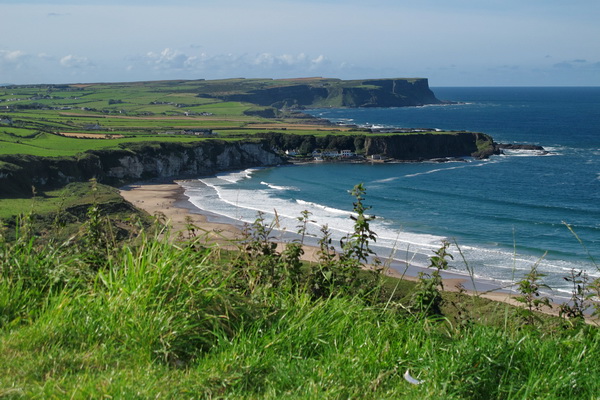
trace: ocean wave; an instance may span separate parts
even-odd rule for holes
[[[574,269],[575,271],[584,270],[592,277],[600,276],[600,272],[596,270],[590,265],[583,262],[549,258],[549,257],[531,255],[519,253],[507,249],[495,248],[490,248],[483,246],[477,246],[459,245],[461,253],[470,265],[474,266],[474,268],[479,275],[489,277],[511,281],[519,280],[527,273],[531,270],[532,266],[536,265],[539,271],[547,275],[546,280],[552,280],[552,287],[557,288],[564,287],[563,278],[569,272]]]
[[[241,171],[221,173],[216,175],[216,177],[222,180],[232,183],[236,183],[242,180],[251,178],[253,173],[259,170],[259,168],[250,168],[245,170]]]
[[[539,156],[558,155],[558,153],[545,150],[528,150],[520,149],[516,150],[504,149],[502,150],[504,155],[514,157],[532,157]]]
[[[588,151],[584,149],[571,148],[564,146],[544,146],[544,149],[549,153],[546,155],[563,155],[569,152],[570,151],[576,151],[576,152],[580,150],[583,151]]]
[[[308,206],[320,209],[329,212],[340,215],[349,216],[353,215],[353,213],[348,211],[329,207],[327,206],[316,203],[306,201],[298,199],[296,199],[295,202],[301,205]]]
[[[316,238],[321,237],[321,227],[327,225],[334,242],[338,243],[341,238],[352,232],[354,223],[351,218],[352,212],[298,199],[287,199],[275,198],[269,195],[268,190],[251,190],[232,189],[227,185],[207,185],[202,181],[197,181],[185,185],[186,193],[191,203],[197,207],[206,211],[242,222],[251,223],[256,219],[257,212],[263,212],[267,221],[274,219],[276,214],[278,219],[277,229],[289,232],[297,232],[298,218],[304,210],[310,211],[311,222],[308,227],[308,235]],[[377,246],[384,248],[390,253],[394,248],[403,253],[407,251],[418,254],[422,260],[427,260],[433,250],[438,249],[445,238],[436,235],[412,233],[391,228],[385,224],[383,220],[374,220],[371,226],[377,234]]]
[[[291,186],[280,186],[271,184],[267,182],[261,181],[260,183],[272,189],[282,191],[299,191],[299,189]]]
[[[185,182],[183,186],[192,203],[198,208],[242,222],[251,223],[256,219],[257,212],[264,212],[268,223],[278,216],[276,228],[283,232],[297,232],[298,218],[303,210],[308,210],[312,221],[308,227],[308,236],[316,239],[322,236],[320,229],[323,225],[328,225],[334,244],[353,230],[353,222],[350,218],[351,212],[303,200],[274,198],[269,194],[269,190],[245,190],[229,187],[235,185],[217,185],[209,186],[200,181]],[[474,271],[475,277],[495,280],[501,282],[512,282],[522,278],[536,263],[541,272],[547,273],[547,279],[550,286],[557,289],[563,289],[567,287],[562,279],[573,267],[577,270],[588,269],[590,276],[599,275],[594,271],[590,271],[590,266],[583,263],[542,258],[529,255],[517,254],[509,249],[475,245],[460,245],[460,250],[453,244],[449,252],[455,257],[451,262],[452,269],[459,271],[467,271],[462,259],[463,255]],[[382,258],[394,253],[394,259],[405,262],[410,260],[413,265],[427,266],[434,250],[438,249],[447,238],[442,236],[410,232],[391,227],[385,219],[376,219],[371,222],[371,229],[377,233],[377,240],[372,246]]]
[[[400,177],[392,177],[383,179],[375,180],[371,183],[387,183],[400,179]]]
[[[473,163],[463,164],[462,162],[460,166],[454,166],[442,168],[439,168],[427,171],[404,175],[405,178],[410,178],[419,176],[424,175],[448,171],[473,167],[480,167],[487,164],[488,163],[482,162],[480,163]]]

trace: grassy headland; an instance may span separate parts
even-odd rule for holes
[[[363,82],[329,79],[295,80],[238,79],[217,81],[172,81],[106,84],[17,86],[0,88],[0,154],[26,154],[46,156],[59,156],[72,155],[88,150],[117,148],[124,143],[135,141],[194,141],[215,137],[209,133],[214,129],[220,138],[247,136],[266,131],[283,132],[289,129],[298,134],[305,133],[317,135],[335,134],[349,129],[331,125],[292,111],[307,106],[343,106],[342,95],[344,91],[365,89]],[[409,89],[388,94],[404,99],[408,104],[420,104],[437,101],[427,86],[414,88],[412,80],[397,80]],[[302,98],[301,93],[305,88],[324,90],[327,95]],[[377,86],[369,85],[367,89],[385,91]],[[353,97],[346,93],[347,100]]]

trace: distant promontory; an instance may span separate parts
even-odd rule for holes
[[[371,79],[363,80],[346,80],[326,78],[305,78],[301,79],[270,80],[262,79],[243,79],[231,81],[220,86],[211,85],[210,91],[205,91],[201,96],[228,101],[248,102],[262,106],[277,108],[332,107],[393,107],[416,106],[442,103],[430,89],[426,78]]]

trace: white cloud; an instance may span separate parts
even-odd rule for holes
[[[166,48],[159,53],[149,52],[146,55],[149,63],[158,69],[186,69],[192,66],[194,61],[194,57],[190,57],[179,51],[170,49],[171,48]]]
[[[170,48],[166,48],[159,52],[148,52],[143,58],[144,63],[156,71],[168,72],[175,71],[201,74],[206,73],[213,75],[225,74],[251,76],[268,76],[272,75],[298,73],[302,75],[302,71],[314,71],[320,68],[329,66],[330,62],[326,56],[322,55],[313,58],[304,53],[294,54],[274,54],[265,52],[256,54],[235,54],[231,53],[221,54],[209,54],[205,53],[191,54]]]
[[[319,66],[328,64],[328,60],[323,54],[313,59],[303,53],[296,55],[285,54],[281,55],[275,55],[268,53],[263,53],[254,57],[251,63],[256,66],[273,68],[273,67],[296,68],[313,69],[319,67]]]
[[[66,68],[84,68],[93,67],[93,65],[87,57],[83,57],[77,56],[71,54],[66,56],[65,56],[60,59],[60,65]]]
[[[46,61],[52,61],[56,58],[46,53],[42,52],[37,55],[38,59]]]
[[[27,55],[26,53],[20,50],[14,50],[10,51],[4,50],[0,50],[0,59],[5,62],[12,63],[18,63],[22,61]]]

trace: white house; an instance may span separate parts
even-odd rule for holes
[[[326,150],[322,152],[322,156],[327,157],[339,157],[340,155],[340,153],[336,150]]]

